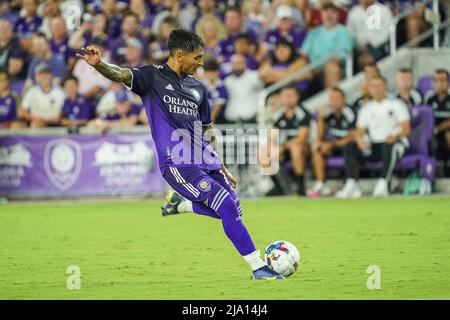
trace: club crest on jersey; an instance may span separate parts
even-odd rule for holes
[[[197,90],[192,88],[191,91],[191,92],[194,96],[197,101],[200,101],[200,94]]]
[[[211,187],[210,183],[206,180],[205,179],[201,180],[198,184],[198,188],[202,190],[203,191],[210,191]]]

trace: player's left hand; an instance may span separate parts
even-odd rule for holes
[[[233,188],[236,188],[237,184],[237,181],[228,169],[223,165],[222,164],[222,169],[223,173],[227,179],[230,183]]]

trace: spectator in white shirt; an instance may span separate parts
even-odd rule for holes
[[[32,86],[25,94],[19,112],[21,119],[25,120],[29,124],[31,128],[35,128],[51,126],[58,126],[60,122],[62,114],[62,110],[65,97],[64,91],[57,85],[53,83],[52,75],[50,67],[46,63],[41,63],[36,68],[35,74],[37,85]]]
[[[380,76],[371,79],[369,83],[369,92],[372,98],[358,113],[355,135],[355,142],[351,142],[346,145],[343,150],[345,161],[346,173],[347,179],[344,188],[335,194],[339,198],[357,198],[361,196],[361,192],[356,182],[359,174],[359,163],[365,160],[382,162],[382,169],[381,176],[374,189],[373,196],[380,197],[389,195],[388,186],[394,168],[396,163],[402,156],[408,146],[408,142],[407,137],[411,131],[410,122],[410,116],[406,106],[400,99],[390,99],[386,98],[386,80]]]
[[[381,4],[374,0],[360,0],[360,4],[353,7],[349,12],[347,20],[347,27],[351,35],[356,41],[356,49],[358,70],[360,70],[367,64],[374,63],[387,55],[387,51],[385,46],[388,42],[390,31],[390,27],[393,17],[391,10],[388,6]]]
[[[236,54],[231,57],[232,72],[229,76],[225,78],[224,82],[229,95],[228,103],[225,109],[225,121],[232,123],[255,123],[258,110],[258,104],[259,94],[263,87],[262,83],[260,80],[258,72],[248,69],[246,59],[243,55]]]

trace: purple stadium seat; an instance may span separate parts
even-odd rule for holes
[[[421,78],[420,78],[418,82],[418,89],[423,96],[425,96],[427,92],[433,89],[433,77],[431,76],[425,76]]]

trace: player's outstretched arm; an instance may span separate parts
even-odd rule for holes
[[[126,68],[122,68],[116,65],[107,63],[101,60],[101,53],[96,47],[92,46],[87,46],[89,47],[79,49],[81,50],[75,55],[85,61],[92,66],[100,73],[105,77],[113,81],[123,83],[130,88],[131,85],[132,75],[130,70]]]

